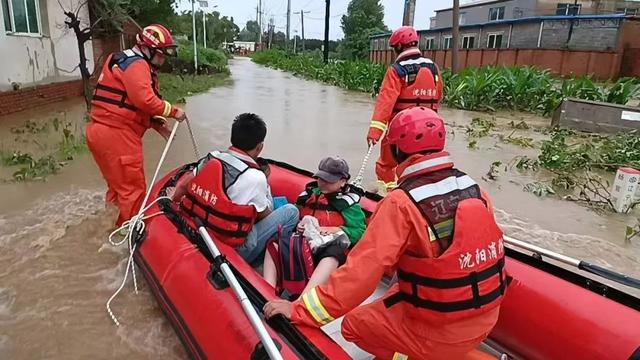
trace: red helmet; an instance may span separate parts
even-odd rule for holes
[[[145,46],[163,53],[168,56],[175,56],[177,46],[174,42],[171,34],[167,28],[159,24],[153,24],[143,28],[136,36],[137,45],[141,46]]]
[[[396,146],[398,150],[406,154],[412,154],[427,151],[441,151],[444,149],[446,132],[444,122],[440,116],[432,110],[424,107],[413,107],[400,112],[395,116],[391,122],[387,136],[389,143]]]
[[[418,42],[418,35],[416,31],[413,27],[409,26],[402,26],[393,32],[389,40],[389,47],[395,47],[398,45],[408,45],[415,42]]]

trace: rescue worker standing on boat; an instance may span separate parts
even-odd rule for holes
[[[176,47],[170,33],[164,26],[155,24],[143,28],[136,38],[137,44],[131,49],[112,54],[106,60],[96,86],[96,90],[91,103],[91,121],[86,130],[87,144],[108,186],[106,202],[117,206],[120,212],[115,225],[120,225],[138,212],[144,197],[146,186],[143,164],[142,137],[147,129],[152,128],[167,140],[171,133],[164,118],[170,117],[182,122],[186,117],[184,111],[163,100],[159,94],[158,69],[165,63],[167,56],[176,56]]]
[[[392,120],[387,137],[393,155],[398,162],[399,187],[380,202],[363,237],[348,256],[346,264],[333,273],[327,284],[313,288],[293,303],[278,299],[267,303],[264,309],[267,318],[281,313],[295,323],[319,327],[343,315],[342,332],[345,339],[381,359],[459,359],[477,347],[487,336],[497,322],[500,304],[505,291],[504,256],[502,233],[495,221],[489,199],[469,176],[456,169],[448,153],[444,151],[445,129],[443,120],[432,110],[421,107],[415,107],[401,112]],[[364,306],[357,307],[373,293],[384,273],[395,269],[398,273],[398,282],[380,299]]]
[[[403,26],[394,31],[389,40],[389,45],[396,52],[396,60],[388,69],[383,80],[368,132],[367,137],[368,146],[374,146],[383,136],[393,116],[402,110],[416,106],[425,106],[437,112],[443,96],[443,83],[438,66],[430,59],[423,57],[418,45],[418,35],[415,29],[409,26]],[[380,156],[376,163],[376,173],[379,191],[382,195],[397,186],[395,170],[397,164],[393,157],[388,141],[383,139],[381,145]]]

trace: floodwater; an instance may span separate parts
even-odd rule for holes
[[[125,357],[129,359],[178,359],[187,356],[144,283],[136,296],[130,284],[112,306],[123,325],[116,328],[106,313],[105,302],[120,284],[125,262],[125,251],[107,246],[107,235],[114,217],[103,205],[104,184],[89,154],[77,157],[57,175],[45,181],[22,184],[0,182],[0,359],[62,358],[67,359]],[[256,112],[269,124],[264,156],[285,161],[311,170],[324,155],[340,155],[349,161],[353,173],[357,172],[366,150],[365,137],[373,103],[370,96],[299,79],[289,74],[257,66],[245,58],[231,61],[232,82],[188,99],[187,108],[201,152],[226,146],[232,117],[242,112]],[[535,150],[524,150],[491,137],[480,139],[477,150],[468,149],[463,127],[474,117],[488,115],[443,109],[442,113],[449,126],[448,147],[459,167],[477,180],[492,196],[499,221],[508,235],[640,277],[640,246],[636,243],[624,244],[624,228],[634,217],[626,215],[600,215],[574,203],[553,199],[541,199],[522,191],[523,185],[534,180],[530,176],[511,171],[491,182],[481,180],[495,160],[509,163],[514,156],[524,154],[535,156]],[[16,138],[9,130],[29,119],[43,123],[55,117],[74,123],[80,131],[83,125],[83,104],[71,102],[0,119],[0,148],[7,150],[18,146],[25,151],[45,151],[47,140],[33,144]],[[195,158],[185,125],[181,126],[162,171],[168,170]],[[150,132],[145,138],[145,157],[147,176],[151,177],[164,145],[160,137]],[[535,127],[544,127],[548,120],[507,113],[496,115],[500,124],[524,119]],[[368,164],[365,181],[370,184],[374,180],[373,160]],[[517,134],[541,139],[540,133],[524,129]],[[58,141],[52,134],[49,143]],[[0,172],[6,179],[7,170]]]

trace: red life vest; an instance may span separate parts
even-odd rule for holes
[[[121,52],[111,54],[107,59],[100,75],[91,103],[93,107],[98,107],[107,111],[115,116],[106,116],[92,117],[93,121],[109,126],[120,128],[127,126],[132,128],[136,133],[141,134],[151,126],[151,118],[146,114],[142,113],[128,100],[128,96],[124,85],[121,80],[114,75],[114,69],[119,68],[123,73],[132,64],[137,61],[146,61],[143,56],[130,49]],[[152,71],[149,66],[153,90],[156,96],[161,97],[159,94],[159,83],[157,73]]]
[[[407,193],[419,209],[429,225],[429,235],[434,257],[416,257],[405,253],[401,256],[398,265],[399,292],[385,299],[385,305],[390,306],[399,302],[411,307],[407,314],[425,321],[439,323],[477,316],[497,307],[502,301],[505,289],[503,234],[483,200],[479,187],[468,175],[451,167],[442,169],[443,165],[452,164],[445,153],[409,167],[404,171],[414,171],[421,174],[404,176],[398,188]],[[425,164],[430,163],[439,170],[425,173]]]
[[[414,57],[398,59],[392,66],[396,72],[399,78],[403,80],[405,85],[402,89],[394,107],[394,113],[416,106],[424,106],[436,111],[438,110],[441,96],[438,92],[438,88],[437,83],[442,80],[437,67],[433,61],[427,58],[418,55]]]
[[[360,195],[348,191],[335,194],[317,194],[312,190],[318,188],[317,182],[313,182],[308,184],[303,192],[298,197],[296,204],[299,208],[301,218],[308,215],[315,217],[317,219],[320,226],[333,227],[339,227],[345,224],[344,219],[341,214],[342,210],[360,202]]]
[[[199,162],[197,175],[190,182],[187,194],[183,197],[180,206],[189,216],[199,218],[211,232],[213,236],[226,244],[235,247],[242,245],[251,230],[256,219],[257,213],[255,207],[251,205],[239,205],[232,202],[227,195],[227,189],[236,182],[239,177],[250,168],[260,169],[254,160],[246,155],[231,150],[227,152],[212,152]]]

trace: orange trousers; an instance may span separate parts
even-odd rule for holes
[[[142,139],[132,130],[123,129],[110,127],[99,123],[91,122],[86,126],[86,137],[88,146],[107,184],[106,202],[116,205],[120,211],[115,225],[119,226],[138,212],[145,195],[146,185],[143,164]]]
[[[392,153],[391,146],[388,142],[386,136],[382,140],[380,148],[380,156],[376,163],[375,172],[379,181],[384,183],[387,188],[391,189],[395,187],[396,177],[396,170],[397,164],[394,158]]]
[[[459,359],[466,359],[478,347],[485,337],[454,343],[446,343],[435,341],[429,337],[431,325],[406,317],[401,306],[393,306],[386,308],[382,298],[369,304],[358,307],[344,316],[342,327],[342,334],[346,340],[352,342],[362,349],[374,355],[377,359],[390,360],[419,359],[437,360],[442,359],[452,360]]]

